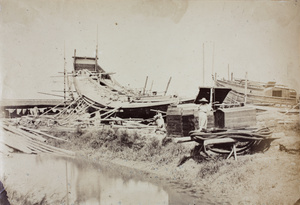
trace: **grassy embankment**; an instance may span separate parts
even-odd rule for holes
[[[185,155],[189,155],[193,145],[189,145],[177,144],[164,138],[162,134],[156,134],[152,131],[138,130],[113,129],[106,127],[99,129],[88,129],[84,131],[79,129],[75,132],[62,132],[51,128],[51,134],[65,139],[69,139],[69,142],[65,142],[49,139],[48,143],[56,146],[74,151],[81,157],[90,159],[94,162],[100,162],[107,161],[111,164],[117,164],[116,169],[121,171],[122,175],[128,176],[129,178],[133,176],[155,181],[158,183],[167,183],[174,189],[213,204],[229,202],[229,204],[292,204],[296,202],[300,196],[300,174],[299,155],[297,152],[293,154],[284,151],[280,151],[279,144],[283,145],[289,150],[300,148],[300,142],[299,125],[292,124],[280,125],[275,122],[268,121],[273,128],[274,132],[274,136],[279,138],[272,143],[271,149],[264,153],[257,153],[250,155],[239,156],[237,161],[232,159],[226,160],[216,157],[211,160],[198,163],[193,160],[189,160],[181,166],[177,167],[179,160]],[[13,187],[7,187],[12,204],[44,204],[49,204],[47,201],[56,199],[47,199],[42,195],[34,198],[30,198],[13,192]],[[258,117],[259,121],[266,119]],[[134,168],[134,171],[130,171],[129,168]]]
[[[104,128],[102,129],[92,129],[84,131],[78,130],[74,133],[63,133],[53,130],[52,134],[71,140],[71,143],[64,143],[52,141],[54,145],[75,151],[82,156],[87,156],[92,159],[105,159],[118,164],[144,171],[156,174],[176,183],[188,184],[187,186],[177,185],[191,195],[205,197],[211,198],[213,203],[228,201],[232,203],[269,204],[287,203],[287,204],[295,202],[300,196],[299,186],[300,182],[300,176],[299,154],[294,152],[294,154],[283,152],[279,150],[279,143],[290,149],[297,149],[300,144],[299,123],[295,124],[278,124],[272,115],[273,122],[265,120],[271,115],[258,117],[259,122],[271,127],[274,131],[273,136],[279,138],[272,143],[270,150],[264,153],[256,153],[251,155],[239,156],[237,162],[232,159],[228,160],[218,157],[211,160],[198,163],[193,160],[189,160],[184,164],[177,167],[179,160],[184,156],[190,155],[193,145],[188,146],[181,144],[177,144],[162,136],[147,131]],[[212,200],[211,195],[218,196]]]

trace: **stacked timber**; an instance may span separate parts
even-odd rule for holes
[[[20,152],[28,154],[49,153],[72,156],[74,155],[74,152],[62,149],[46,144],[46,140],[44,137],[52,138],[57,140],[66,141],[66,140],[58,138],[43,132],[34,129],[23,127],[22,126],[18,127],[4,124],[0,126],[1,137],[0,138],[0,153],[7,154],[14,152]]]
[[[168,107],[166,119],[167,127],[167,131],[169,135],[169,136],[176,137],[188,136],[190,131],[198,129],[199,113],[198,105],[194,104],[181,104],[183,105],[178,105],[176,106],[172,105]],[[208,123],[207,127],[211,129],[214,125],[214,118],[212,113],[208,113]]]
[[[219,109],[215,112],[215,126],[219,128],[239,128],[252,127],[256,126],[256,110],[255,108],[247,107],[237,107],[233,108],[229,108]]]

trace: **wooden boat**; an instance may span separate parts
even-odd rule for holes
[[[168,106],[173,103],[193,102],[193,99],[183,99],[176,96],[152,95],[144,95],[140,92],[135,92],[132,89],[126,88],[118,83],[112,76],[113,73],[108,73],[97,64],[97,57],[82,57],[76,56],[76,50],[73,59],[74,57],[74,73],[73,75],[75,88],[77,92],[86,102],[95,107],[118,110],[118,117],[132,117],[145,118],[152,117],[157,113],[152,110],[166,111]]]
[[[251,81],[247,80],[247,84],[245,79],[238,79],[226,80],[216,80],[217,86],[228,87],[232,89],[228,96],[229,99],[240,102],[245,102],[245,93],[246,95],[246,102],[250,104],[267,105],[285,105],[292,106],[297,104],[298,102],[297,98],[297,94],[295,90],[283,85],[276,84],[276,82],[270,82],[266,83]]]

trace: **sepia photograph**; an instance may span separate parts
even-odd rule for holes
[[[221,204],[283,204],[300,205],[300,2],[295,0],[73,0],[0,0],[0,205],[176,205]]]

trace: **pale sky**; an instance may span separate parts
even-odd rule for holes
[[[164,91],[170,76],[172,79],[168,94],[176,93],[182,96],[196,96],[199,86],[203,85],[203,43],[204,52],[205,84],[210,87],[212,71],[217,72],[219,77],[227,78],[228,66],[235,77],[243,78],[248,71],[248,79],[266,82],[271,80],[291,86],[299,92],[300,88],[299,78],[300,74],[299,62],[300,52],[300,2],[294,1],[223,1],[181,0],[0,0],[1,9],[0,14],[0,58],[2,94],[2,98],[16,99],[27,98],[51,98],[51,96],[38,94],[37,92],[51,92],[51,90],[63,90],[63,78],[50,78],[63,71],[64,63],[64,45],[68,71],[72,70],[72,58],[75,48],[78,55],[94,57],[97,41],[97,25],[98,28],[99,64],[108,72],[116,72],[114,78],[122,84],[140,88],[144,86],[146,76],[149,76],[148,83],[148,89],[153,84],[153,90]]]

